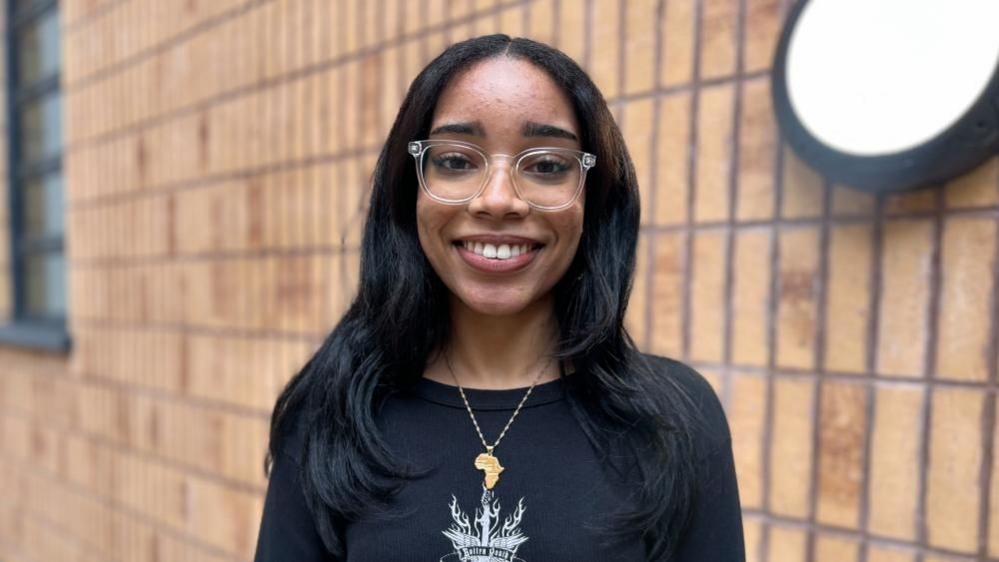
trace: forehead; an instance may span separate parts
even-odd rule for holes
[[[498,57],[479,62],[456,76],[442,92],[435,109],[433,120],[434,124],[451,121],[481,121],[487,131],[503,128],[514,128],[519,130],[523,122],[530,121],[560,126],[578,134],[578,127],[572,105],[568,97],[546,72],[529,62],[507,57]]]

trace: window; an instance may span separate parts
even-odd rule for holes
[[[7,72],[10,251],[12,310],[8,325],[0,327],[0,341],[59,350],[67,350],[69,343],[66,328],[67,299],[64,248],[64,215],[63,202],[61,93],[59,85],[60,63],[60,31],[57,0],[7,0]]]

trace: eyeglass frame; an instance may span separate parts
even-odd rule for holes
[[[502,157],[510,160],[512,164],[509,170],[511,182],[518,197],[534,209],[546,212],[559,211],[571,206],[578,198],[584,187],[587,173],[596,163],[596,155],[580,150],[561,147],[533,147],[512,155],[499,153],[487,154],[482,147],[470,142],[441,139],[424,139],[426,140],[410,141],[407,146],[408,153],[414,157],[419,184],[428,196],[439,203],[453,205],[464,205],[480,196],[489,182],[491,175],[491,165],[493,158]],[[514,174],[523,159],[534,154],[555,151],[572,154],[580,165],[580,176],[579,183],[572,196],[566,203],[556,206],[548,206],[538,205],[524,198]],[[454,145],[472,150],[480,155],[485,163],[482,182],[473,195],[462,199],[450,199],[441,197],[432,193],[425,179],[422,163],[426,150],[434,145]]]

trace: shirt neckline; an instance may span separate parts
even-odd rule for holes
[[[472,410],[515,410],[530,386],[518,388],[497,390],[462,387]],[[443,383],[421,377],[412,388],[414,394],[430,402],[463,409],[467,408],[457,386]],[[535,385],[530,395],[524,403],[523,408],[538,406],[559,401],[564,398],[564,381],[560,378],[555,380]]]

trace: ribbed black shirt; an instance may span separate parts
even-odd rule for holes
[[[600,536],[585,524],[620,508],[629,496],[617,479],[611,476],[570,411],[563,379],[537,385],[494,452],[504,469],[492,491],[485,490],[482,471],[473,466],[483,447],[456,387],[422,378],[411,391],[392,395],[380,411],[377,422],[393,452],[421,467],[435,467],[430,476],[407,482],[393,504],[410,515],[388,521],[371,517],[347,524],[341,532],[346,544],[346,562],[480,562],[503,561],[530,562],[643,562],[641,537],[610,547],[600,545]],[[742,520],[728,425],[720,403],[708,382],[698,373],[680,362],[648,355],[664,376],[675,377],[692,395],[711,432],[697,436],[699,485],[691,523],[679,546],[675,562],[744,562]],[[314,562],[335,560],[324,548],[302,494],[297,463],[301,440],[293,438],[275,459],[270,477],[254,562]],[[487,442],[493,443],[526,392],[526,388],[507,390],[464,389]]]

